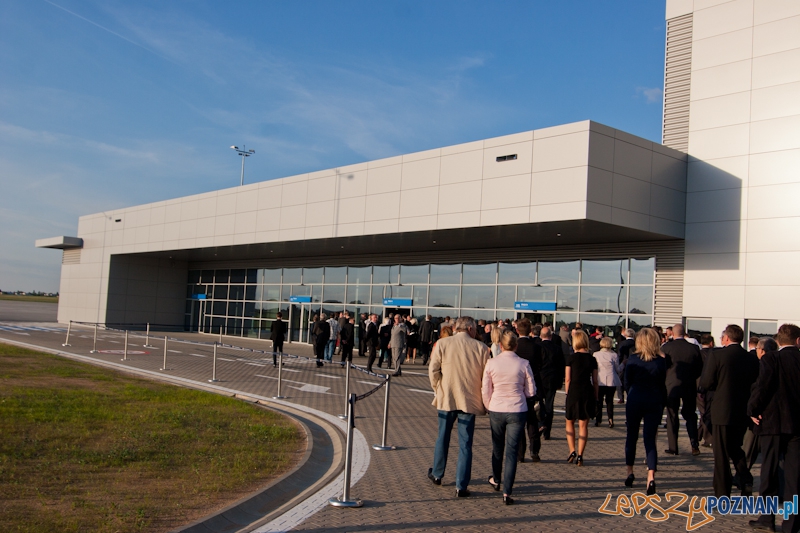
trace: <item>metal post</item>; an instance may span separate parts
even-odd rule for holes
[[[381,445],[373,445],[372,448],[377,451],[387,451],[396,450],[396,446],[390,446],[386,444],[387,440],[388,418],[389,406],[390,390],[391,374],[387,374],[385,388],[386,386],[385,397],[384,412],[383,416],[382,441]]]
[[[352,463],[353,432],[354,428],[354,408],[356,401],[356,394],[351,394],[348,400],[348,418],[347,422],[348,426],[346,445],[346,451],[344,473],[344,478],[343,493],[341,498],[330,498],[329,505],[337,507],[361,507],[364,503],[358,499],[350,499],[350,483]]]
[[[145,342],[143,346],[147,348],[154,348],[154,346],[151,346],[149,343],[150,323],[147,323],[146,330],[146,338]]]
[[[289,308],[287,330],[288,336],[287,341],[290,345],[292,342],[292,311],[293,307],[290,303]],[[302,328],[302,322],[299,327]]]
[[[71,321],[72,323],[71,319],[68,324],[68,329],[66,335],[66,339],[64,343],[62,343],[62,346],[67,347],[72,345],[70,343],[69,345],[69,340],[71,328]]]
[[[350,392],[349,393],[350,383],[350,366],[349,361],[346,361],[347,366],[346,370],[345,393],[345,414],[336,415],[341,419],[346,420],[348,417],[348,412]]]
[[[122,361],[127,361],[128,341],[128,330],[125,330],[124,345],[124,352]]]
[[[213,349],[213,358],[212,375],[212,379],[208,380],[210,382],[216,382],[220,381],[216,379],[216,370],[217,348],[217,344],[215,341]]]
[[[162,371],[170,370],[172,369],[167,368],[167,354],[168,338],[166,335],[164,338],[163,363],[163,367],[159,369]]]
[[[282,356],[283,356],[282,352],[278,352],[278,386],[277,395],[272,397],[275,399],[283,399],[285,398],[282,394],[281,390],[282,386],[282,367],[283,365],[282,360]]]
[[[94,328],[93,349],[89,352],[92,353],[97,353],[97,339],[98,325],[99,324],[95,323]]]
[[[221,345],[222,341],[222,325],[220,325],[219,328],[219,342]]]

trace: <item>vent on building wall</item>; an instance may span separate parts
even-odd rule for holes
[[[73,249],[64,249],[62,256],[62,264],[65,265],[80,264],[81,254],[81,248],[75,248]]]
[[[690,95],[693,20],[692,13],[667,20],[665,64],[662,144],[684,152],[688,150]]]
[[[517,154],[510,154],[512,155],[508,155],[500,156],[496,157],[496,161],[499,162],[515,160],[517,159]]]

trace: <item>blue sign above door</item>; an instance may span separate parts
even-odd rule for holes
[[[539,302],[519,301],[514,302],[514,309],[520,311],[556,311],[556,302]]]
[[[383,298],[383,305],[387,307],[412,307],[412,299],[394,298]]]
[[[311,296],[289,296],[289,301],[293,303],[310,303],[311,301]]]

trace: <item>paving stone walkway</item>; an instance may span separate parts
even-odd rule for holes
[[[674,514],[658,524],[645,518],[646,508],[629,518],[598,513],[608,494],[613,495],[609,508],[614,509],[617,495],[645,491],[646,466],[638,458],[635,472],[637,479],[633,489],[624,488],[624,406],[616,405],[616,428],[590,426],[584,467],[565,463],[569,451],[564,437],[564,421],[557,412],[551,440],[542,442],[541,462],[519,464],[514,491],[515,506],[502,506],[502,497],[485,482],[490,473],[491,444],[488,417],[478,417],[475,432],[471,497],[455,499],[454,474],[458,444],[455,432],[451,442],[450,461],[442,486],[435,486],[426,479],[426,470],[431,466],[437,425],[426,368],[419,364],[403,366],[403,376],[392,380],[388,442],[398,447],[396,451],[371,451],[370,466],[365,476],[352,488],[351,495],[364,501],[362,509],[326,508],[307,519],[295,531],[318,532],[384,531],[388,532],[447,531],[471,532],[508,531],[606,531],[622,527],[628,531],[687,531],[687,517]],[[119,332],[102,332],[98,341],[99,354],[88,354],[92,347],[92,329],[74,328],[69,348],[62,348],[63,331],[32,330],[23,338],[0,331],[0,337],[66,351],[156,372],[163,362],[163,337],[151,337],[152,348],[143,348],[143,338],[130,336],[128,362],[121,362],[122,336]],[[290,401],[332,414],[344,413],[344,367],[331,364],[319,369],[308,359],[287,357],[283,372],[284,392]],[[269,355],[220,347],[217,352],[217,377],[225,388],[266,396],[276,394],[277,374]],[[663,500],[667,492],[685,493],[690,496],[710,496],[713,461],[711,450],[704,448],[701,456],[692,457],[685,431],[680,437],[681,456],[659,456],[658,491]],[[169,374],[207,383],[211,376],[212,346],[170,342],[167,350]],[[384,394],[380,391],[356,404],[356,426],[369,443],[380,444]],[[750,530],[747,516],[715,516],[715,520],[698,530],[713,532]],[[380,382],[378,378],[351,370],[351,391],[361,395]],[[269,342],[223,337],[224,342],[269,351]],[[309,345],[286,344],[287,353],[311,357]],[[211,343],[218,338],[204,335],[180,334],[181,338]],[[658,436],[659,453],[667,446],[663,429]],[[557,395],[557,409],[563,409],[564,394]],[[366,359],[355,355],[354,364],[364,366]],[[758,487],[759,464],[753,470]],[[694,525],[704,519],[699,513],[693,519]],[[645,457],[640,439],[638,457]],[[652,518],[663,516],[653,510]],[[688,511],[689,501],[680,510]]]

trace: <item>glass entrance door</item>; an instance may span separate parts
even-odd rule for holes
[[[532,312],[518,312],[516,318],[520,319],[524,317],[528,318],[531,322],[533,324],[548,322],[553,323],[554,319],[554,313]]]
[[[383,316],[388,317],[391,315],[399,314],[404,315],[411,315],[411,308],[389,307],[385,307]]]

